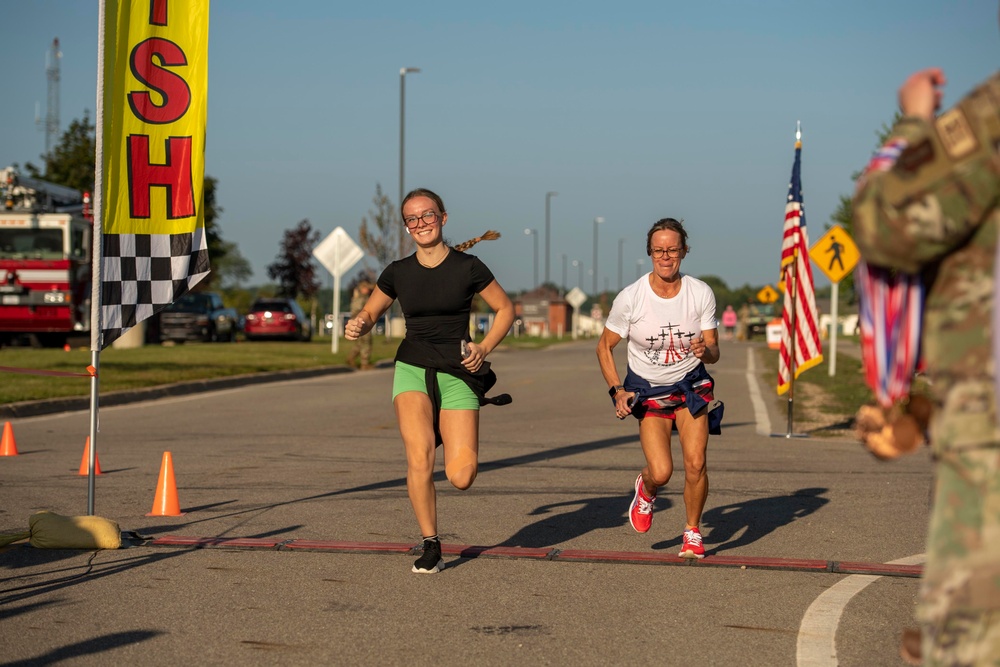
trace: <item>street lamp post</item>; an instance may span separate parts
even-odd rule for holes
[[[559,194],[556,192],[551,191],[546,193],[545,202],[545,272],[544,270],[545,283],[549,283],[550,279],[549,267],[550,263],[550,198]]]
[[[534,251],[534,271],[533,275],[534,281],[534,287],[538,288],[538,265],[539,261],[538,252],[538,231],[535,229],[524,229],[525,234],[533,237]]]
[[[562,292],[564,296],[567,291],[566,287],[567,281],[567,256],[564,252],[561,257],[562,257],[562,280],[561,284]]]
[[[593,260],[593,294],[595,297],[598,293],[598,273],[597,269],[598,263],[598,225],[604,222],[604,217],[595,217],[594,222],[594,237]]]
[[[422,70],[412,67],[405,67],[400,69],[400,127],[399,138],[400,142],[399,149],[399,197],[397,201],[397,206],[401,206],[404,195],[405,139],[405,78],[407,73],[418,73]],[[399,258],[403,257],[405,248],[405,238],[403,228],[399,229]]]
[[[583,276],[583,261],[574,259],[571,264],[575,267],[578,267],[578,285],[582,290]]]

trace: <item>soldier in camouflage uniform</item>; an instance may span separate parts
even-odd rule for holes
[[[914,73],[898,91],[903,116],[860,180],[853,204],[853,222],[858,245],[867,263],[920,275],[927,288],[921,347],[935,407],[930,429],[936,473],[935,494],[928,533],[927,559],[918,614],[922,631],[921,653],[927,665],[1000,665],[1000,430],[997,411],[993,349],[997,239],[1000,211],[1000,74],[994,75],[946,113],[936,116],[945,77],[938,68]]]
[[[373,347],[373,340],[371,331],[356,340],[346,361],[351,367],[358,363],[361,370],[367,370],[372,368],[371,359]],[[369,279],[362,279],[353,291],[350,306],[351,318],[355,318],[362,310],[371,294],[374,285]]]

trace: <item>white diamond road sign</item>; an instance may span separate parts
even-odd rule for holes
[[[579,287],[575,287],[565,295],[565,300],[574,308],[578,308],[587,300],[587,296]]]
[[[363,258],[365,253],[343,228],[338,226],[335,230],[316,246],[312,253],[315,258],[336,277],[341,277],[361,259]]]

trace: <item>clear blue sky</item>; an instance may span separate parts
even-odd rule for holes
[[[218,179],[222,234],[252,263],[255,283],[265,282],[284,230],[307,218],[324,236],[340,225],[355,239],[378,184],[396,201],[399,169],[399,69],[421,67],[406,79],[406,188],[429,187],[442,195],[450,213],[445,236],[456,243],[496,228],[504,238],[475,247],[508,291],[532,287],[534,267],[531,228],[539,231],[539,279],[545,279],[545,192],[558,191],[551,201],[549,279],[561,284],[565,254],[569,288],[579,283],[573,259],[583,261],[585,292],[592,289],[594,218],[605,218],[598,231],[598,288],[618,289],[620,238],[623,282],[634,281],[649,225],[663,216],[684,218],[693,250],[682,267],[692,275],[717,274],[731,286],[765,284],[777,278],[784,204],[793,157],[795,121],[802,120],[804,195],[811,240],[817,240],[875,146],[877,132],[896,110],[896,88],[913,69],[941,65],[949,79],[944,104],[949,105],[1000,64],[997,0],[845,0],[807,3],[784,0],[689,2],[508,1],[503,3],[214,0],[210,20],[207,173]],[[96,106],[97,0],[19,0],[4,3],[0,29],[3,99],[0,109],[0,165],[40,161],[45,135],[35,124],[36,102],[45,114],[47,51],[54,37],[61,39],[61,129]]]

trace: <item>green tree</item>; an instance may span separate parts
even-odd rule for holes
[[[699,276],[699,280],[701,280],[711,287],[718,303],[721,299],[729,294],[729,289],[724,280],[717,276],[711,275]]]
[[[737,288],[730,288],[724,280],[717,276],[711,275],[697,277],[710,286],[716,299],[716,311],[720,314],[727,306],[731,305],[737,310],[743,305],[749,303],[754,304],[758,303],[757,295],[764,285],[752,286],[747,283]]]
[[[312,228],[311,223],[304,218],[296,227],[285,231],[279,252],[274,262],[267,267],[268,274],[271,279],[278,281],[280,295],[289,298],[297,298],[302,296],[313,300],[321,285],[316,277],[316,269],[312,256],[312,251],[320,239],[320,233]]]
[[[212,274],[216,279],[212,282],[223,290],[232,290],[240,286],[252,277],[252,269],[248,260],[243,257],[236,244],[220,240],[218,254],[211,255],[212,269]]]
[[[222,238],[220,226],[217,222],[224,210],[217,202],[218,179],[206,174],[204,178],[203,197],[203,206],[206,238],[212,270],[208,277],[202,283],[205,289],[232,287],[242,281],[249,279],[252,273],[249,263],[242,255],[235,243],[227,242]]]
[[[93,193],[95,180],[95,166],[96,154],[95,127],[85,112],[82,120],[73,120],[59,142],[48,155],[42,155],[44,172],[30,162],[24,166],[30,177],[42,179],[52,183],[69,187],[79,190]]]

